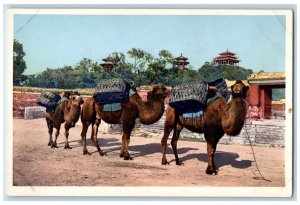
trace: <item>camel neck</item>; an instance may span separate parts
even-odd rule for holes
[[[70,115],[70,119],[71,117],[72,122],[77,122],[80,116],[81,111],[80,113],[80,111],[81,107],[79,106],[71,105],[71,108],[69,113]]]
[[[162,117],[164,110],[164,101],[156,96],[151,96],[146,103],[141,100],[138,100],[139,114],[140,120],[142,124],[151,124],[156,122]]]

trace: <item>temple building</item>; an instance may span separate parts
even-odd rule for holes
[[[212,60],[215,62],[221,65],[234,65],[239,63],[240,61],[236,55],[235,53],[228,51],[228,48],[227,51],[220,53],[219,56],[216,57]]]
[[[270,119],[272,116],[272,109],[274,109],[272,105],[272,89],[285,89],[285,82],[286,80],[284,72],[269,72],[259,71],[261,72],[251,74],[248,78],[248,83],[250,86],[250,91],[249,89],[247,100],[249,104],[248,113],[250,118],[259,118]]]

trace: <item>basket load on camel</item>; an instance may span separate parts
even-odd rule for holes
[[[93,96],[95,100],[99,103],[104,104],[119,103],[123,103],[128,102],[129,98],[129,94],[130,86],[128,82],[121,78],[113,78],[111,79],[106,79],[99,82],[95,88],[95,90]]]
[[[68,100],[70,95],[81,95],[76,91],[67,91],[62,93],[62,96],[58,94],[53,92],[46,91],[42,93],[41,94],[37,99],[36,103],[41,106],[45,107],[47,111],[53,112],[57,106],[59,104],[63,102]]]
[[[44,107],[49,111],[54,111],[57,105],[61,99],[61,96],[58,94],[46,91],[46,92],[41,93],[41,94],[38,98],[36,102],[39,105]]]
[[[224,78],[220,78],[213,81],[208,82],[204,81],[200,81],[178,85],[172,88],[170,96],[170,101],[169,105],[174,108],[181,114],[188,113],[193,113],[202,112],[205,108],[208,105],[217,99],[222,96],[229,100],[229,95],[226,82]],[[209,89],[214,89],[216,92],[216,94],[212,96],[208,95]]]
[[[111,78],[109,79],[105,79],[99,82],[95,88],[94,92],[93,97],[97,103],[104,105],[103,107],[103,111],[117,111],[122,109],[121,107],[121,103],[126,103],[128,102],[130,97],[136,93],[136,89],[135,88],[134,83],[132,80],[123,78]]]

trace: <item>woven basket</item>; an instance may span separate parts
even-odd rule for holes
[[[191,83],[179,85],[172,88],[170,96],[170,101],[169,105],[177,110],[177,112],[181,113],[192,112],[198,111],[203,109],[205,105],[207,97],[207,93],[208,85],[206,82],[199,82],[195,83]]]
[[[95,88],[95,90],[93,96],[95,100],[99,103],[103,104],[120,103],[128,102],[129,100],[129,93],[130,87],[129,83],[124,80],[120,78],[113,78],[111,79],[106,79],[99,82]]]
[[[60,95],[54,93],[48,92],[43,92],[38,98],[36,102],[39,105],[44,107],[48,110],[50,111],[54,111],[57,105],[61,98]]]

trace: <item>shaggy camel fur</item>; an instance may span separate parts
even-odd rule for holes
[[[166,157],[167,140],[172,130],[174,129],[171,145],[175,156],[176,164],[179,165],[184,164],[178,159],[177,148],[177,142],[181,131],[184,127],[193,132],[204,133],[204,136],[207,143],[208,165],[206,172],[208,174],[217,174],[218,170],[214,163],[214,157],[217,145],[224,133],[234,136],[239,134],[242,128],[246,118],[246,104],[244,99],[249,88],[249,86],[245,86],[239,79],[235,84],[231,86],[232,93],[231,100],[227,105],[226,99],[222,97],[218,99],[207,107],[204,111],[203,117],[197,118],[192,120],[184,119],[182,115],[177,113],[175,109],[169,106],[167,110],[163,137],[161,141],[162,145],[162,164],[164,165],[168,164]]]
[[[86,135],[89,125],[92,125],[91,139],[97,148],[97,149],[101,157],[104,153],[99,146],[97,139],[97,134],[99,125],[102,120],[110,124],[121,124],[123,133],[122,136],[122,143],[120,157],[124,157],[125,161],[131,159],[128,149],[130,138],[131,133],[135,125],[136,118],[140,118],[140,123],[149,125],[158,121],[162,116],[164,112],[164,101],[166,97],[170,94],[170,90],[169,90],[161,84],[153,86],[151,91],[149,91],[148,96],[148,102],[143,102],[141,98],[137,93],[130,97],[129,102],[122,104],[122,110],[118,111],[107,112],[103,112],[103,105],[96,103],[94,99],[92,98],[87,99],[83,105],[81,119],[83,126],[81,134],[82,139],[83,143],[83,154],[87,154],[88,152],[86,145]]]
[[[82,98],[77,92],[72,94],[71,96],[71,92],[65,91],[60,95],[69,99],[57,105],[54,112],[48,111],[46,111],[46,120],[48,128],[49,139],[48,146],[50,146],[53,148],[58,148],[57,145],[57,140],[60,130],[61,124],[65,122],[65,144],[64,148],[67,149],[71,149],[68,142],[69,130],[72,127],[74,127],[79,118],[81,111],[81,106],[84,102]],[[52,139],[53,128],[56,128],[56,131],[54,141]]]

